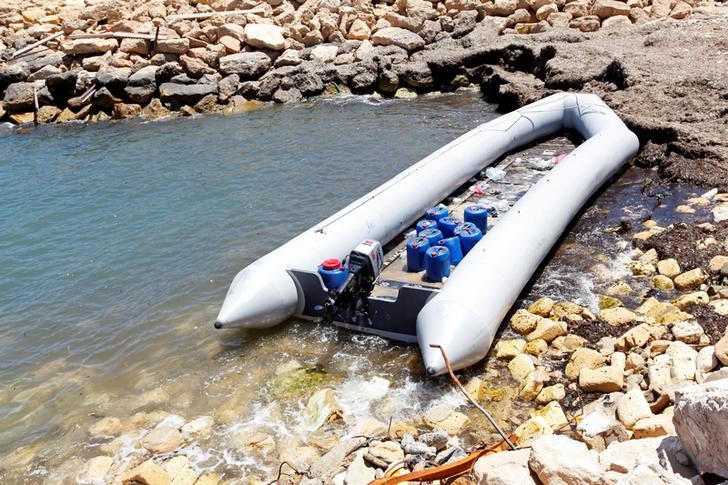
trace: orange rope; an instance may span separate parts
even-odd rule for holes
[[[418,481],[416,482],[439,480],[456,477],[470,473],[476,461],[483,456],[497,452],[504,451],[509,448],[505,440],[502,440],[481,450],[476,451],[461,459],[447,464],[403,475],[392,477],[385,476],[370,483],[370,485],[395,485],[403,482],[412,481]],[[515,435],[509,435],[511,441],[515,439]]]

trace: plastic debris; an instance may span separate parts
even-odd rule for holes
[[[487,178],[493,181],[500,181],[504,179],[506,175],[505,170],[495,167],[490,167],[486,169],[485,174]]]
[[[546,159],[544,158],[533,158],[528,161],[528,167],[535,170],[543,171],[551,169],[555,163],[555,158]]]

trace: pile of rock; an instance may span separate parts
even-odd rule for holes
[[[79,483],[113,483],[134,484],[139,483],[158,484],[183,483],[193,485],[214,485],[220,482],[220,477],[213,473],[197,473],[183,450],[184,446],[200,438],[211,435],[215,422],[211,416],[200,416],[188,422],[180,415],[171,415],[161,411],[151,412],[139,412],[124,422],[115,417],[104,417],[92,424],[88,429],[89,439],[101,444],[98,448],[101,454],[87,461],[80,469],[75,470]],[[121,457],[119,452],[124,447],[129,445],[131,440],[132,452],[127,456]],[[125,432],[126,428],[141,429],[137,434]]]
[[[292,102],[329,92],[380,93],[387,96],[410,97],[415,90],[452,89],[482,80],[478,70],[437,83],[428,64],[419,54],[427,45],[464,37],[483,24],[503,32],[541,32],[550,28],[573,27],[586,31],[665,17],[681,18],[690,12],[691,5],[681,0],[637,0],[557,1],[537,0],[453,1],[397,0],[393,4],[331,0],[282,0],[227,2],[168,1],[130,2],[67,0],[63,2],[21,2],[0,8],[0,85],[0,118],[16,123],[32,122],[35,89],[40,107],[39,122],[119,118],[143,115],[152,118],[169,115],[168,109],[186,114],[227,110],[233,112],[251,109],[250,100]],[[60,33],[64,35],[15,59],[14,53],[41,39]],[[198,19],[172,18],[184,14],[212,14]],[[256,10],[252,13],[229,14],[231,7]]]

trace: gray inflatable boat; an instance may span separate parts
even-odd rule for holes
[[[325,220],[241,270],[233,279],[214,326],[218,328],[268,328],[295,316],[325,322],[402,341],[419,343],[426,371],[433,376],[447,371],[440,351],[429,346],[437,343],[445,350],[454,369],[470,366],[485,356],[504,317],[538,267],[574,217],[594,193],[637,152],[639,145],[636,135],[595,95],[558,93],[471,130]],[[403,263],[405,251],[404,235],[412,235],[413,224],[422,218],[426,209],[445,201],[450,214],[459,217],[479,192],[472,188],[482,170],[508,152],[566,130],[578,132],[584,141],[533,183],[526,181],[524,193],[505,214],[501,214],[444,280],[435,281]]]

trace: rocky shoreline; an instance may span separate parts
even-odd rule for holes
[[[646,218],[639,226],[613,229],[633,241],[628,260],[614,262],[622,266],[605,277],[608,285],[599,299],[599,311],[593,312],[576,303],[543,297],[529,301],[513,311],[510,322],[495,343],[484,372],[471,373],[464,384],[467,392],[488,410],[510,405],[511,413],[497,413],[498,424],[511,434],[520,449],[489,454],[477,460],[469,477],[476,483],[518,484],[581,483],[717,483],[728,476],[728,463],[724,451],[728,410],[728,194],[714,190],[684,200],[673,209],[690,220],[662,226],[659,219]],[[281,475],[243,477],[243,483],[296,483],[321,485],[331,483],[364,484],[388,474],[397,475],[455,462],[477,447],[466,445],[464,438],[475,430],[484,444],[498,442],[499,436],[462,401],[437,404],[412,417],[387,423],[373,418],[351,420],[340,402],[344,397],[326,374],[293,360],[279,366],[267,385],[274,396],[294,395],[301,399],[300,420],[308,438],[278,437],[245,425],[234,433],[234,442],[253,458],[278,464]],[[192,484],[241,483],[239,479],[200,469],[191,457],[210,453],[203,443],[239,417],[233,408],[193,418],[162,411],[163,391],[152,390],[139,397],[144,409],[130,416],[99,415],[85,431],[96,455],[88,461],[71,459],[50,475],[65,483]],[[32,460],[34,449],[22,448],[0,461],[0,470],[23,466]],[[392,391],[392,383],[378,376],[370,384],[385,396]],[[487,375],[505,373],[495,389]],[[525,418],[513,406],[519,402],[530,409]],[[514,392],[512,404],[505,395]]]
[[[408,98],[422,92],[446,92],[474,84],[502,110],[509,110],[558,90],[577,90],[598,93],[637,131],[644,145],[653,144],[647,162],[659,163],[669,177],[723,187],[728,177],[728,144],[720,127],[728,109],[724,93],[725,71],[719,63],[728,8],[711,0],[696,2],[612,0],[559,2],[499,0],[494,2],[399,0],[392,4],[344,3],[337,0],[276,1],[260,4],[249,2],[125,2],[120,6],[110,2],[69,0],[61,3],[11,3],[0,10],[0,119],[14,123],[84,121],[139,117],[152,118],[213,112],[234,113],[253,109],[263,102],[289,103],[320,95],[349,93]],[[55,38],[27,52],[27,47],[50,36]],[[535,35],[507,35],[526,31]],[[185,14],[203,18],[186,19]]]

